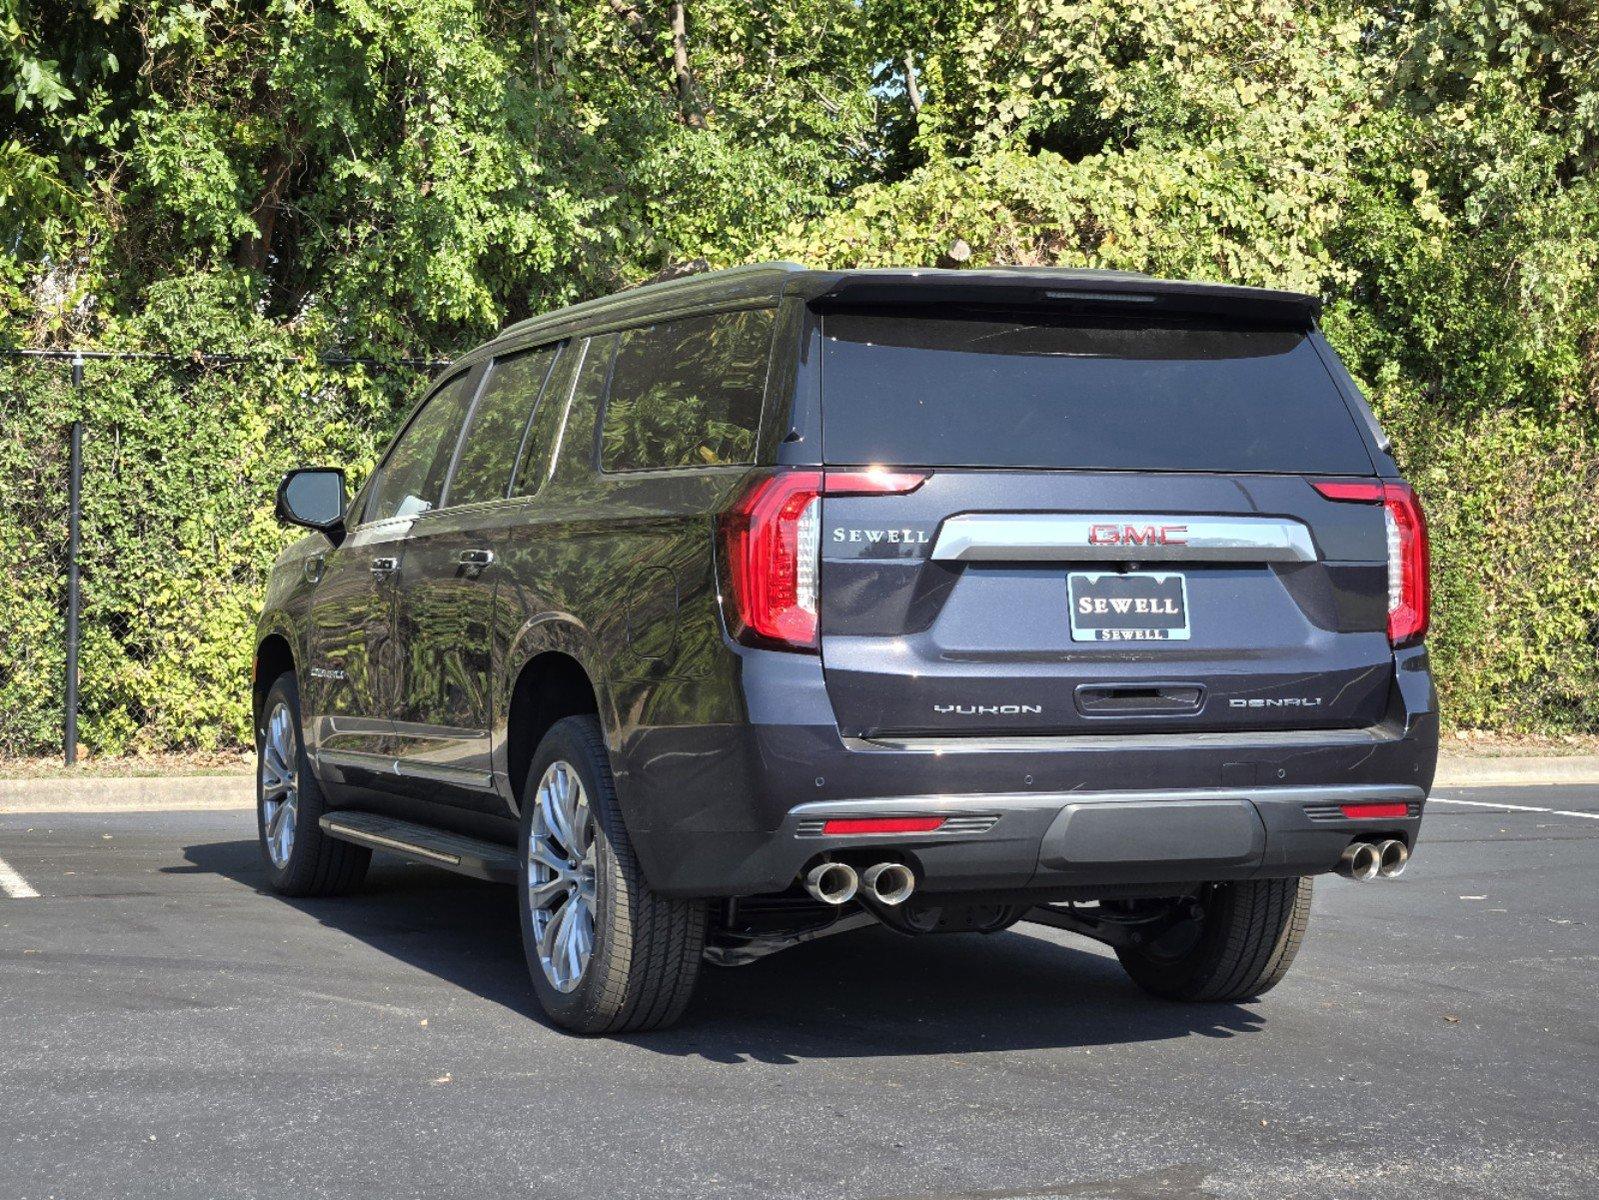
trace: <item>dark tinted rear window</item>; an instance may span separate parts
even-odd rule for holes
[[[824,323],[824,456],[829,463],[1371,474],[1373,465],[1348,409],[1306,332],[1148,319],[930,318],[883,314],[831,314]]]
[[[753,463],[764,390],[774,310],[760,309],[691,317],[623,331],[615,360],[601,433],[601,465],[605,472]]]
[[[472,412],[447,495],[448,504],[455,506],[502,498],[507,492],[527,426],[556,353],[556,347],[547,347],[493,361],[488,378]]]

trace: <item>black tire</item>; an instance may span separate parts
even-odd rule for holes
[[[1252,999],[1271,989],[1285,976],[1304,938],[1311,906],[1312,878],[1306,877],[1209,885],[1202,896],[1203,914],[1197,938],[1190,936],[1177,947],[1162,947],[1160,939],[1149,947],[1118,947],[1116,953],[1126,971],[1140,987],[1161,998],[1184,1001],[1234,1002]]]
[[[551,727],[535,754],[523,791],[518,892],[525,954],[535,992],[550,1019],[567,1029],[581,1034],[609,1034],[657,1029],[677,1021],[691,999],[701,965],[707,917],[704,901],[662,898],[651,891],[639,866],[618,805],[608,757],[598,721],[593,716],[567,717]],[[551,766],[563,762],[574,770],[586,796],[589,815],[586,860],[592,876],[591,947],[586,967],[562,991],[545,971],[530,898],[530,851],[540,786]],[[545,934],[555,927],[551,917]]]
[[[271,889],[282,895],[298,897],[329,896],[347,893],[360,886],[370,862],[371,850],[329,837],[320,828],[319,819],[326,810],[324,796],[312,772],[304,748],[296,677],[291,671],[280,676],[268,690],[257,725],[257,821],[259,845]],[[268,751],[274,718],[280,707],[286,708],[292,727],[296,799],[293,815],[292,842],[281,863],[268,845],[267,822],[268,794],[267,777],[277,759]]]

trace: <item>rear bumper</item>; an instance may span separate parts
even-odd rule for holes
[[[1307,875],[1333,870],[1343,849],[1355,836],[1396,836],[1414,846],[1426,797],[1417,786],[1344,786],[1099,792],[1095,793],[932,795],[806,803],[791,810],[774,833],[674,834],[650,839],[671,865],[657,886],[672,894],[741,895],[780,891],[791,885],[806,864],[823,853],[864,863],[874,854],[912,861],[923,894],[1094,888]],[[929,834],[828,836],[821,832],[828,817],[944,816],[945,826]],[[1406,816],[1355,820],[1342,815],[1342,804],[1403,804]]]
[[[1439,720],[1424,648],[1400,652],[1389,717],[1369,729],[997,739],[927,738],[856,740],[840,737],[815,658],[750,651],[743,679],[749,719],[740,723],[635,728],[613,754],[625,816],[644,870],[656,891],[675,896],[739,896],[784,891],[809,861],[826,852],[856,861],[873,852],[912,860],[924,893],[1086,889],[1304,875],[1332,871],[1348,842],[1358,836],[1398,836],[1414,849],[1437,758]],[[827,816],[941,815],[953,818],[932,834],[832,837],[817,832]],[[1344,817],[1342,804],[1404,803],[1405,816],[1360,820]]]

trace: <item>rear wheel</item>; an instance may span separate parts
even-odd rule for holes
[[[676,1020],[690,1001],[705,946],[706,906],[700,901],[666,899],[652,893],[640,869],[617,804],[609,763],[597,719],[585,716],[562,719],[551,728],[536,753],[523,793],[519,895],[525,955],[536,994],[551,1019],[572,1031],[590,1034],[630,1032],[658,1028]]]
[[[1200,895],[1196,919],[1177,921],[1147,943],[1116,948],[1119,960],[1136,983],[1156,996],[1183,1001],[1242,1001],[1264,994],[1284,977],[1298,951],[1308,923],[1312,892],[1311,877],[1210,884]]]
[[[370,850],[328,837],[318,824],[325,807],[320,787],[308,768],[302,737],[297,683],[293,673],[284,673],[272,684],[263,703],[257,737],[258,834],[271,888],[281,894],[302,897],[340,894],[358,887],[370,863]]]

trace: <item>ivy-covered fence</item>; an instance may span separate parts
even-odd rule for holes
[[[80,745],[93,754],[225,748],[248,743],[248,683],[254,621],[270,561],[292,535],[274,521],[270,507],[278,480],[291,465],[338,463],[363,473],[424,374],[423,369],[271,358],[213,361],[190,359],[89,360],[78,391],[66,361],[0,359],[0,758],[56,752],[62,745],[65,677],[69,430],[74,418],[82,418]]]
[[[53,753],[61,748],[65,651],[68,431],[74,416],[83,418],[81,745],[93,755],[246,745],[250,639],[267,569],[291,534],[272,519],[271,500],[283,470],[308,463],[342,464],[360,479],[427,372],[419,366],[336,365],[286,359],[89,361],[77,392],[67,362],[0,359],[0,757]],[[1599,463],[1599,424],[1591,414],[1492,410],[1471,415],[1397,401],[1378,390],[1375,398],[1428,508],[1433,534],[1435,606],[1433,644],[1448,722],[1455,727],[1558,734],[1599,732]]]
[[[292,361],[90,364],[86,384],[84,740],[93,752],[210,746],[242,739],[250,618],[281,531],[267,511],[277,473],[297,461],[347,462],[359,477],[416,381],[409,372],[329,369],[316,356],[450,357],[527,314],[607,293],[694,258],[720,266],[780,256],[821,266],[1019,263],[1112,268],[1316,292],[1327,300],[1326,330],[1387,425],[1433,519],[1437,602],[1433,644],[1448,724],[1501,731],[1599,733],[1599,0],[1328,0],[786,0],[692,0],[667,8],[599,0],[532,6],[500,0],[412,0],[390,4],[35,1],[15,8],[0,150],[0,347],[79,346],[274,356]],[[59,703],[64,429],[77,408],[64,368],[0,362],[0,755],[53,748]]]

